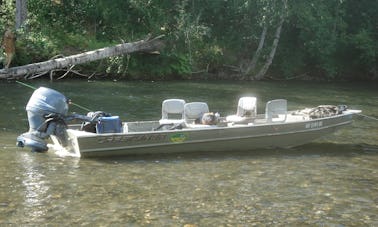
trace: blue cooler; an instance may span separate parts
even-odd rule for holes
[[[121,133],[122,131],[122,123],[119,117],[120,116],[112,116],[110,117],[99,117],[96,126],[96,131],[98,134],[109,133]]]

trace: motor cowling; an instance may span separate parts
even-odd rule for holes
[[[64,119],[68,112],[68,100],[62,93],[49,88],[41,87],[35,90],[28,102],[26,108],[29,125],[29,131],[21,135],[17,138],[17,146],[22,147],[27,146],[32,148],[33,151],[43,152],[48,150],[47,144],[45,139],[51,135],[56,135],[59,137],[64,137],[66,127]]]

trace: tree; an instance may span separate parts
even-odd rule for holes
[[[164,34],[167,46],[162,54],[156,59],[138,55],[110,58],[99,64],[84,65],[86,70],[136,78],[140,75],[160,75],[162,79],[167,75],[174,75],[177,79],[194,73],[198,79],[203,75],[218,75],[224,78],[232,77],[240,79],[265,79],[268,74],[273,77],[290,78],[306,75],[313,78],[330,79],[372,78],[377,77],[378,36],[376,31],[378,26],[378,1],[364,0],[355,1],[339,0],[320,1],[316,0],[227,0],[219,1],[185,0],[176,1],[166,0],[155,1],[143,0],[18,0],[0,0],[0,25],[14,24],[14,16],[17,2],[17,15],[27,15],[29,30],[18,30],[16,65],[23,65],[47,60],[58,54],[69,55],[118,43],[141,39],[148,33],[155,35]],[[18,17],[17,28],[26,17]]]
[[[258,47],[254,54],[252,59],[244,70],[241,70],[244,75],[250,80],[259,80],[264,79],[265,75],[273,61],[280,38],[283,24],[287,13],[287,0],[282,0],[282,7],[281,11],[277,10],[278,6],[275,5],[275,1],[270,2],[268,1],[262,3],[265,3],[262,8],[264,13],[260,17],[262,27],[263,27]],[[268,20],[275,21],[273,17],[277,17],[278,15],[279,21],[277,25],[270,52],[265,62],[259,71],[256,74],[256,66],[261,54],[265,41],[269,24],[273,23],[266,20]],[[279,12],[277,16],[277,12]]]
[[[263,79],[265,77],[266,73],[273,61],[280,38],[281,34],[282,27],[285,19],[285,16],[287,8],[287,0],[283,0],[283,9],[280,17],[280,21],[277,27],[271,49],[270,53],[266,61],[266,62],[259,72],[254,76],[254,79],[259,80]]]
[[[21,28],[22,24],[23,26],[27,18],[27,12],[28,14],[27,7],[27,0],[16,0],[16,7],[15,24],[15,28],[17,29]]]

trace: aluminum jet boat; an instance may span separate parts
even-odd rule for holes
[[[75,156],[84,157],[107,156],[137,154],[177,153],[186,152],[248,151],[261,148],[289,148],[307,143],[323,136],[351,123],[353,115],[362,111],[349,109],[344,105],[325,105],[298,110],[287,110],[287,101],[283,99],[270,100],[266,104],[264,114],[257,114],[255,97],[241,97],[234,115],[222,117],[217,113],[211,113],[206,102],[186,102],[182,99],[167,99],[162,102],[162,112],[160,120],[148,121],[122,122],[119,117],[102,112],[91,112],[86,115],[68,115],[68,99],[62,94],[52,89],[41,87],[34,91],[26,107],[30,130],[17,138],[17,145],[21,147],[27,146],[36,151],[43,152],[49,149],[67,151]],[[68,124],[73,120],[83,123]],[[52,144],[47,143],[52,140]]]

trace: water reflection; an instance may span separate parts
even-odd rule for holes
[[[330,143],[314,143],[293,149],[261,150],[249,153],[243,152],[230,153],[226,152],[207,154],[200,153],[167,155],[149,155],[91,160],[68,158],[58,158],[48,155],[19,152],[18,163],[23,167],[18,170],[22,187],[16,190],[24,193],[23,199],[15,197],[15,201],[22,200],[15,214],[10,216],[10,223],[29,223],[40,224],[48,222],[55,224],[63,223],[91,225],[105,225],[112,224],[182,226],[186,224],[194,224],[198,226],[241,225],[308,225],[359,224],[376,225],[378,192],[377,186],[378,153],[370,150],[365,152],[362,145],[341,145]]]
[[[32,156],[29,156],[29,154],[25,154],[20,156],[24,173],[22,183],[25,188],[25,198],[24,205],[28,216],[32,219],[37,219],[42,216],[46,214],[47,210],[44,205],[44,200],[46,199],[47,193],[49,189],[47,182],[45,182],[45,177],[38,168],[39,164],[34,161]]]

